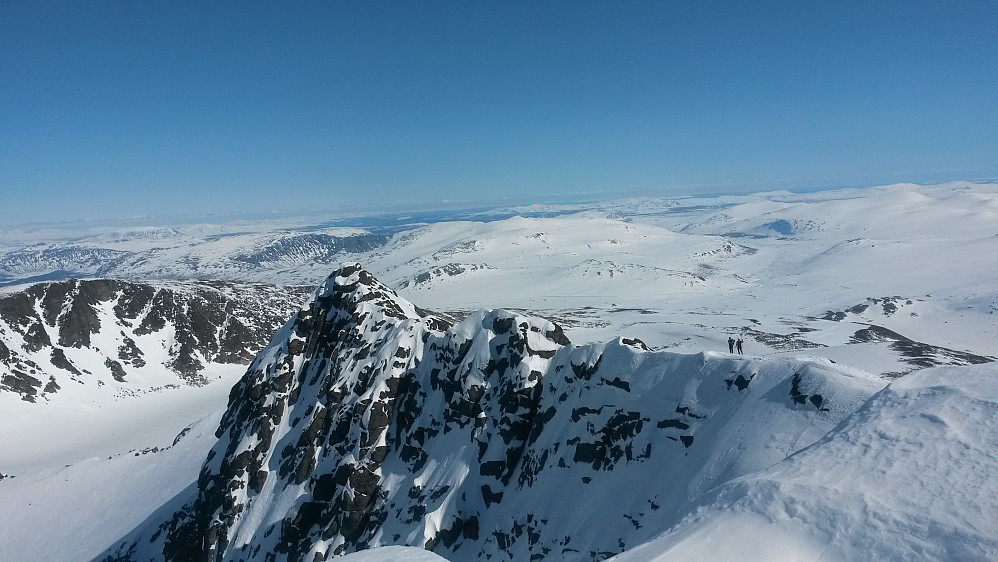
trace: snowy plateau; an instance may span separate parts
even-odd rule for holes
[[[0,231],[0,500],[0,560],[329,560],[826,560],[997,560],[998,547],[998,185],[960,182],[934,186],[902,185],[806,193],[772,192],[736,196],[660,198],[336,218],[314,216],[171,225],[25,225]],[[744,340],[744,354],[728,352],[729,337]]]

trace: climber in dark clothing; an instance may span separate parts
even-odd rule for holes
[[[743,343],[743,339],[739,338],[736,343],[736,346],[738,354],[743,354],[743,347],[742,349]]]
[[[729,349],[729,353],[734,353],[734,348],[735,342],[734,338],[733,338],[729,336],[728,343]]]

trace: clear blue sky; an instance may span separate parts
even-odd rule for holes
[[[667,195],[787,188],[814,188],[998,177],[998,3],[994,1],[814,2],[585,2],[403,1],[397,2],[136,2],[5,0],[0,6],[0,222],[198,212],[218,213],[395,202],[432,203],[447,200],[564,197],[581,192],[632,191]]]

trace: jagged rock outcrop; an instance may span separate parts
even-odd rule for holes
[[[165,368],[174,373],[175,383],[204,384],[203,369],[210,363],[248,364],[297,302],[304,297],[302,289],[218,282],[181,282],[153,285],[117,280],[99,279],[42,283],[0,298],[0,393],[13,392],[30,402],[57,391],[68,383],[103,385],[111,380],[126,384],[131,373]]]
[[[682,518],[700,495],[724,481],[770,465],[818,440],[884,384],[873,377],[844,371],[829,363],[750,359],[721,354],[684,355],[650,351],[638,340],[619,339],[608,344],[573,346],[557,324],[501,310],[480,312],[453,326],[405,301],[356,264],[335,271],[260,353],[234,389],[197,483],[197,494],[169,520],[138,531],[108,551],[106,559],[231,560],[319,560],[377,545],[417,545],[454,559],[530,560],[544,558],[575,560],[602,559],[655,536]]]

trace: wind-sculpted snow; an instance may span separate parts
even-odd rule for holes
[[[998,467],[998,370],[992,365],[928,368],[900,379],[877,394],[813,446],[762,471],[722,485],[705,497],[704,505],[666,533],[620,557],[620,561],[729,559],[748,560],[774,560],[792,558],[803,560],[989,560],[998,559],[998,479],[994,478]]]
[[[209,363],[249,363],[299,296],[294,290],[255,285],[239,285],[221,282],[179,283],[159,286],[116,280],[97,279],[38,284],[0,299],[0,393],[13,392],[29,402],[44,399],[68,385],[108,386],[122,392],[138,390],[155,379],[164,384],[179,383],[198,385],[208,382],[201,373]],[[163,371],[172,374],[168,379],[162,377]]]
[[[607,344],[574,346],[555,323],[501,310],[477,312],[454,326],[404,300],[355,264],[337,270],[275,336],[233,389],[213,447],[201,470],[196,497],[169,520],[145,529],[108,551],[108,559],[231,560],[313,560],[381,545],[417,545],[452,559],[603,559],[652,538],[682,519],[704,493],[733,478],[766,468],[819,440],[885,384],[872,376],[820,362],[749,359],[718,353],[682,354],[649,351],[639,340],[620,338]]]

